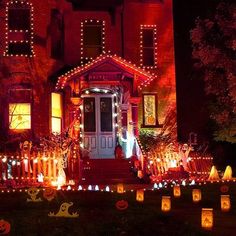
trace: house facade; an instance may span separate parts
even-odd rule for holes
[[[152,130],[176,138],[176,98],[172,0],[107,0],[99,1],[67,0],[23,0],[21,1],[2,1],[0,12],[1,19],[0,24],[0,95],[0,128],[2,135],[2,149],[9,147],[15,143],[28,139],[33,141],[54,133],[60,134],[66,131],[80,145],[82,156],[93,158],[115,158],[115,151],[118,146],[122,147],[123,156],[127,158],[132,156],[140,133],[144,130]]]

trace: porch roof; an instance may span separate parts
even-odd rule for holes
[[[151,73],[135,65],[116,55],[112,55],[108,53],[103,53],[95,59],[88,63],[84,65],[76,67],[73,69],[67,72],[63,75],[59,77],[56,86],[56,90],[60,89],[64,89],[64,88],[72,79],[76,77],[80,77],[93,70],[103,64],[108,63],[114,65],[120,69],[120,70],[125,72],[133,76],[137,81],[135,81],[137,84],[139,89],[143,89],[142,88],[147,86],[153,80],[158,76],[153,74],[155,73]]]

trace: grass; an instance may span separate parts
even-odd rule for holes
[[[199,186],[202,190],[202,201],[199,203],[192,203],[191,189],[198,186],[186,186],[181,188],[182,194],[179,200],[173,197],[171,188],[145,192],[145,199],[143,203],[140,203],[135,200],[135,192],[129,192],[121,194],[106,192],[74,191],[58,191],[55,199],[50,202],[43,198],[41,190],[39,196],[44,200],[41,202],[27,202],[26,199],[30,196],[25,192],[20,192],[0,193],[0,219],[4,219],[11,223],[11,235],[28,235],[32,236],[37,235],[49,236],[86,235],[108,235],[106,236],[115,235],[181,235],[197,236],[204,235],[222,235],[226,236],[235,235],[236,225],[236,183],[227,183],[231,200],[232,207],[230,212],[225,213],[220,211],[220,186],[223,184],[216,183]],[[210,231],[202,230],[200,220],[202,207],[212,207],[214,210],[214,228]],[[70,218],[48,217],[48,212],[58,212],[60,205],[64,202],[72,202],[75,204],[69,208],[69,212],[76,212],[80,213],[78,218]],[[160,209],[162,195],[171,195],[172,201],[172,210],[168,213],[163,213]],[[120,211],[115,208],[115,202],[122,199],[128,201],[129,205],[128,210]]]

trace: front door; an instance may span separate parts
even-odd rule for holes
[[[83,110],[82,114],[83,134],[84,147],[89,151],[90,158],[114,158],[114,152],[116,140],[115,139],[116,136],[115,131],[114,120],[115,118],[114,113],[115,111],[114,106],[114,102],[112,94],[94,94],[90,95],[83,95]]]

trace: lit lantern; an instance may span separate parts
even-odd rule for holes
[[[197,202],[201,201],[201,190],[199,189],[193,189],[192,192],[192,196],[193,202]]]
[[[178,198],[179,197],[181,196],[181,190],[179,185],[175,185],[173,188],[173,193],[174,197]]]
[[[228,195],[221,195],[221,210],[225,212],[229,211],[231,207],[230,196]]]
[[[231,180],[232,178],[232,168],[229,166],[227,166],[225,170],[224,174],[222,178],[224,180]]]
[[[140,189],[136,191],[136,200],[140,202],[143,202],[144,200],[144,190],[142,189]]]
[[[209,177],[208,178],[209,181],[219,180],[219,177],[218,172],[215,166],[212,166]]]
[[[171,197],[169,196],[162,196],[161,209],[162,211],[167,212],[171,210]]]
[[[213,209],[211,208],[202,208],[201,218],[201,222],[202,228],[210,230],[211,228],[212,230],[213,224]]]
[[[117,184],[117,193],[121,193],[120,194],[124,193],[124,186],[121,182],[120,184]]]

